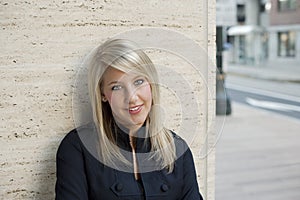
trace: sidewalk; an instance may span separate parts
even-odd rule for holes
[[[252,66],[242,65],[232,64],[228,64],[226,71],[227,75],[233,75],[261,79],[274,81],[289,82],[300,83],[300,64],[299,62],[299,66],[288,67],[282,66]]]
[[[249,107],[233,102],[233,112],[231,116],[226,116],[224,125],[218,142],[216,146],[216,200],[237,200],[241,199],[246,200],[259,200],[300,199],[300,159],[299,155],[300,149],[299,143],[300,139],[299,129],[300,125],[300,121],[287,117]],[[222,124],[224,116],[217,116],[217,125]]]

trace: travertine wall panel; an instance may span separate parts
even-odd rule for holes
[[[74,127],[72,111],[72,95],[76,73],[84,57],[89,51],[102,42],[118,33],[136,28],[151,27],[166,28],[177,31],[191,38],[206,49],[209,57],[214,58],[215,30],[214,10],[215,2],[208,2],[192,0],[184,1],[177,0],[171,1],[142,1],[134,0],[130,1],[110,0],[99,1],[95,0],[86,1],[30,0],[24,1],[19,0],[15,1],[2,1],[0,7],[1,40],[0,59],[0,89],[1,93],[0,108],[0,144],[1,148],[0,157],[0,199],[53,199],[54,195],[55,173],[55,155],[58,145],[65,134]],[[195,93],[201,98],[200,108],[207,111],[199,113],[200,118],[196,123],[201,137],[205,135],[210,125],[214,123],[214,93],[213,89],[208,97],[205,89],[206,85],[205,80],[196,80],[192,69],[182,68],[177,70],[193,82]],[[201,185],[201,191],[208,194],[208,199],[214,199],[214,152],[209,154],[207,163],[197,157],[198,152],[194,152]],[[214,89],[215,71],[214,66],[209,66],[208,70],[203,76],[207,78],[209,87]],[[168,126],[176,129],[181,119],[175,117]],[[165,65],[179,64],[184,61],[174,59]],[[194,150],[205,142],[203,139],[200,143],[193,143]],[[164,62],[163,58],[152,54],[153,57]],[[209,136],[209,140],[214,138]],[[207,171],[207,175],[202,175]]]

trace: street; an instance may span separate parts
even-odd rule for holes
[[[300,84],[298,83],[272,81],[249,78],[234,76],[228,76],[225,84],[229,97],[234,101],[244,104],[274,112],[284,115],[300,119]]]
[[[269,111],[274,112],[296,118],[300,120],[300,98],[295,97],[287,95],[283,95],[279,93],[262,90],[254,89],[250,87],[238,86],[233,85],[235,84],[228,84],[227,89],[228,95],[233,101],[248,105],[255,107],[261,108]]]
[[[222,200],[232,199],[255,200],[263,199],[265,200],[288,199],[295,200],[300,199],[300,160],[299,156],[300,148],[299,142],[300,138],[299,130],[300,126],[300,84],[262,80],[251,78],[235,76],[228,76],[226,80],[227,92],[231,99],[232,107],[232,114],[225,117],[225,122],[223,126],[224,116],[217,116],[217,124],[222,127],[219,140],[216,146],[217,151],[216,156],[216,200]]]

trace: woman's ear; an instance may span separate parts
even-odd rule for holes
[[[100,95],[102,96],[102,102],[107,102],[107,99],[104,94]]]
[[[102,101],[105,102],[107,102],[107,98],[106,97],[102,97]]]

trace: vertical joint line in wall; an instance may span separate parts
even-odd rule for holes
[[[202,0],[202,13],[203,20],[202,35],[204,36],[203,40],[205,53],[206,53],[204,72],[207,86],[204,88],[205,92],[205,100],[204,104],[205,106],[204,110],[205,122],[205,131],[203,147],[204,153],[203,172],[203,179],[205,184],[206,184],[203,188],[204,191],[202,191],[204,199],[207,200],[208,198],[208,147],[209,138],[208,129],[208,118],[209,120],[208,113],[208,84],[209,76],[208,71],[209,73],[208,66],[208,0]]]

